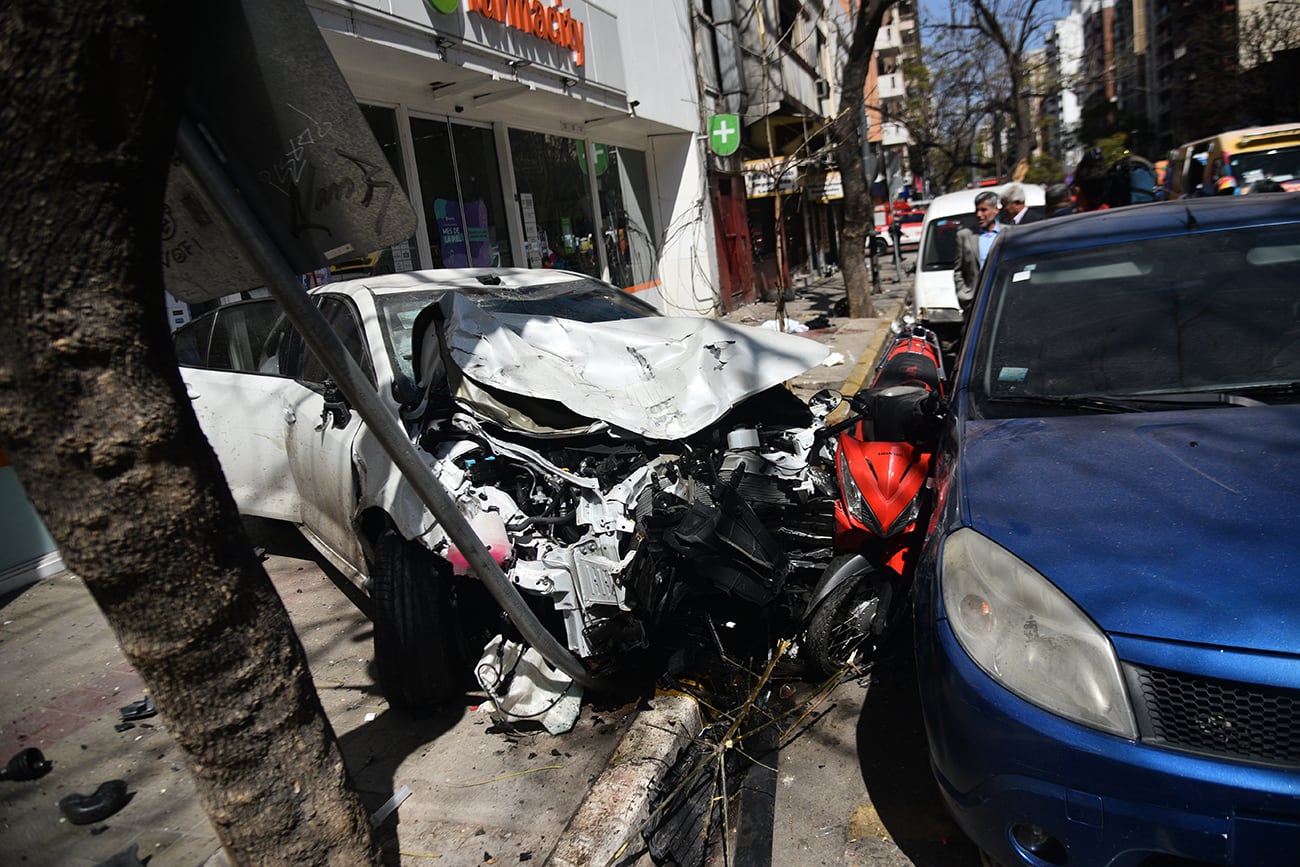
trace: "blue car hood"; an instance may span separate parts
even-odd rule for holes
[[[963,521],[1036,568],[1085,610],[1107,632],[1162,639],[1296,654],[1300,643],[1300,406],[1276,406],[965,422],[961,431],[958,486]]]

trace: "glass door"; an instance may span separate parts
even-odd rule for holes
[[[442,119],[412,117],[410,123],[419,181],[434,267],[458,268],[465,267],[510,266],[514,264],[506,219],[495,144],[491,129]]]
[[[600,267],[595,245],[599,242],[592,196],[587,182],[584,143],[579,140],[511,128],[508,135],[523,220],[528,267],[556,268],[580,272],[595,277],[600,277]]]
[[[597,144],[597,176],[610,282],[627,289],[645,289],[657,284],[655,272],[657,256],[644,152]]]

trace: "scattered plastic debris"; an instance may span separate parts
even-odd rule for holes
[[[760,327],[786,333],[803,333],[809,330],[808,325],[786,317],[782,319],[773,319],[763,322]]]
[[[26,781],[38,779],[48,773],[53,768],[53,762],[49,761],[38,748],[29,747],[15,754],[0,770],[0,780],[15,781]]]
[[[133,793],[129,792],[126,782],[122,780],[112,780],[102,783],[91,795],[72,794],[65,797],[58,802],[60,810],[70,823],[77,825],[90,824],[101,821],[118,812],[132,799]]]
[[[489,642],[475,669],[476,677],[493,704],[492,719],[499,724],[525,720],[539,723],[552,735],[569,731],[576,722],[581,706],[582,688],[564,673],[550,665],[536,650],[498,635]]]
[[[408,786],[403,785],[393,796],[372,814],[369,820],[370,828],[376,828],[386,820],[412,793]]]
[[[842,353],[836,352],[832,352],[821,364],[826,367],[832,367],[845,363],[845,357]]]
[[[158,713],[151,696],[147,695],[143,698],[120,708],[119,711],[122,721],[138,720],[153,717]]]
[[[139,857],[138,848],[138,844],[132,844],[129,848],[117,853],[106,860],[96,865],[96,867],[143,867],[144,863]]]

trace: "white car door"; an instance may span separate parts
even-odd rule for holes
[[[260,371],[267,339],[280,314],[277,306],[269,299],[227,305],[198,319],[177,332],[175,344],[183,383],[201,428],[220,461],[227,483],[242,514],[300,522],[299,494],[287,459],[285,414],[305,389],[291,379]]]
[[[352,448],[361,424],[360,415],[341,406],[338,412],[327,412],[328,377],[270,298],[223,306],[178,331],[175,342],[183,380],[198,421],[218,457],[228,485],[242,514],[293,522],[335,565],[350,573],[365,575],[362,551],[351,524],[356,502]],[[353,310],[343,298],[326,296],[320,301],[323,314],[373,382],[375,375]]]
[[[306,348],[300,348],[300,365],[293,372],[299,389],[286,409],[284,433],[289,468],[300,499],[300,522],[305,532],[337,565],[364,574],[363,556],[352,522],[357,503],[353,447],[363,424],[358,413],[342,402],[342,397],[334,391],[324,368]],[[320,299],[320,311],[373,385],[374,369],[355,308],[345,297],[326,295]]]

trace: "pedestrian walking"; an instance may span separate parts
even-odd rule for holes
[[[964,314],[972,304],[980,272],[1000,229],[998,222],[1000,207],[998,195],[990,190],[976,194],[975,201],[976,231],[963,227],[956,236],[956,256],[954,264],[954,281],[958,302]]]

